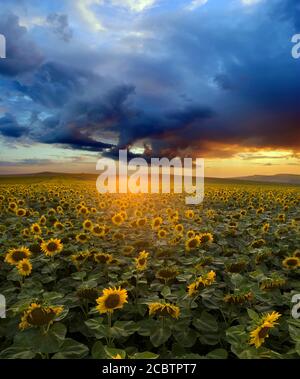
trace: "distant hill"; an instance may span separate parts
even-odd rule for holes
[[[275,183],[292,184],[300,185],[300,175],[292,174],[279,174],[275,175],[258,175],[239,177],[233,178],[231,179],[247,181],[271,183]]]
[[[81,173],[39,172],[41,173],[13,174],[8,174],[0,175],[0,182],[12,182],[25,180],[27,182],[43,182],[58,179],[63,180],[67,179],[71,180],[73,179],[85,181],[96,180],[98,175],[99,174]],[[242,182],[248,182],[249,184],[253,183],[277,184],[296,185],[300,185],[300,175],[290,174],[279,174],[275,175],[258,175],[238,177],[227,178],[223,178],[205,177],[205,182],[209,183],[230,184],[228,183],[235,184],[234,183],[238,184]]]

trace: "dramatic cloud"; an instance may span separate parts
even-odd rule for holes
[[[300,62],[291,57],[291,36],[298,25],[299,9],[295,1],[261,1],[257,7],[246,7],[251,1],[237,1],[230,7],[225,3],[217,8],[209,1],[187,1],[172,9],[163,7],[164,1],[103,1],[81,0],[76,4],[93,28],[104,33],[87,32],[78,28],[65,8],[47,11],[48,18],[44,26],[39,25],[28,29],[20,26],[17,16],[10,15],[0,18],[0,29],[7,37],[9,59],[0,61],[1,106],[4,110],[0,122],[0,131],[3,141],[14,138],[22,143],[41,143],[85,151],[98,152],[114,158],[119,147],[145,147],[145,155],[228,157],[244,150],[258,148],[285,149],[297,153],[300,149],[299,107],[300,89]],[[55,40],[55,45],[47,47],[47,41]],[[199,9],[194,12],[185,11],[187,7]],[[45,41],[40,39],[41,34],[49,39]],[[101,20],[105,20],[105,32]],[[53,37],[54,32],[60,38]]]
[[[73,34],[72,30],[69,25],[68,20],[68,16],[64,14],[52,13],[47,17],[47,21],[51,27],[54,33],[58,35],[63,41],[68,42],[71,40]]]
[[[21,127],[13,116],[13,115],[7,113],[2,117],[0,119],[0,134],[5,137],[14,138],[18,138],[24,135],[25,134],[27,129],[23,127]]]
[[[26,28],[20,26],[19,21],[17,16],[10,14],[6,14],[4,15],[0,15],[0,33],[4,35],[6,39],[6,59],[0,59],[0,74],[9,76],[13,76],[33,70],[42,62],[43,58],[41,53],[33,42],[28,39]]]

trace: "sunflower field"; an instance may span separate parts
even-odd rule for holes
[[[244,183],[206,182],[204,203],[196,206],[185,206],[185,196],[176,194],[101,195],[97,193],[94,180],[77,177],[32,178],[28,180],[0,179],[0,294],[6,299],[6,318],[0,318],[0,358],[45,359],[84,358],[88,359],[195,358],[205,359],[300,358],[300,320],[292,316],[292,297],[300,293],[300,187]]]

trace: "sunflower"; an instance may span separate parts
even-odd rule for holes
[[[114,223],[116,226],[120,226],[124,221],[124,219],[123,215],[122,215],[119,213],[115,214],[112,218],[113,225]]]
[[[200,241],[199,236],[194,236],[196,237],[192,237],[187,240],[186,240],[185,244],[185,248],[188,252],[195,249],[200,246]]]
[[[195,231],[194,230],[190,230],[187,232],[187,236],[189,239],[195,236]]]
[[[17,209],[17,204],[15,202],[11,202],[10,204],[9,202],[8,209],[11,211],[16,211]]]
[[[157,234],[158,238],[162,239],[165,238],[166,238],[167,235],[167,231],[164,229],[162,228],[158,230]]]
[[[106,231],[105,226],[96,224],[92,226],[90,230],[92,231],[92,234],[98,237],[103,237],[105,235]]]
[[[79,266],[85,262],[89,257],[91,255],[90,252],[86,251],[88,252],[83,252],[71,255],[71,259],[73,263],[77,266]]]
[[[147,221],[147,219],[145,218],[138,218],[136,222],[136,223],[138,227],[142,227],[146,225]]]
[[[113,258],[112,254],[99,253],[95,253],[97,254],[94,254],[94,259],[96,263],[107,264],[111,263]]]
[[[44,252],[46,256],[53,256],[59,253],[63,250],[63,244],[62,244],[60,239],[56,239],[52,238],[51,239],[47,241],[43,241],[40,246],[41,250]]]
[[[179,272],[177,268],[175,267],[169,267],[171,268],[166,267],[159,270],[156,274],[156,278],[163,280],[166,283],[171,280],[174,280],[178,274]]]
[[[253,300],[253,294],[250,290],[249,292],[243,293],[226,294],[223,299],[225,303],[232,304],[243,304],[243,303],[248,301],[249,302]]]
[[[269,278],[262,280],[262,282],[260,284],[260,289],[265,290],[270,290],[284,287],[286,283],[286,279],[279,277],[272,277],[274,278]]]
[[[285,258],[282,262],[282,265],[286,268],[292,270],[290,269],[295,269],[299,267],[300,267],[300,259],[298,257],[294,256],[295,257],[289,257]]]
[[[199,290],[203,288],[211,285],[215,282],[216,274],[214,271],[211,271],[199,277],[193,282],[189,285],[187,287],[187,291],[189,296],[191,297],[197,294],[198,294]]]
[[[61,222],[57,221],[54,223],[54,228],[57,230],[62,231],[64,228],[64,226]]]
[[[194,211],[192,210],[188,210],[185,212],[185,216],[189,219],[193,219],[195,215]]]
[[[169,317],[168,316],[173,318],[178,319],[178,318],[180,314],[180,309],[178,306],[168,303],[164,303],[154,302],[149,304],[148,303],[149,314],[150,316],[167,317]]]
[[[254,248],[258,248],[262,247],[266,243],[264,239],[257,239],[259,240],[254,240],[251,245]]]
[[[262,231],[263,233],[267,233],[268,232],[270,228],[270,224],[269,223],[265,223],[262,227]]]
[[[42,215],[39,220],[39,222],[41,225],[45,225],[47,220],[45,216],[43,215]]]
[[[86,243],[88,241],[88,237],[87,235],[83,233],[78,233],[80,234],[77,234],[75,238],[77,242],[84,243]]]
[[[117,355],[112,355],[111,358],[114,359],[122,359],[121,355],[119,354],[115,354]]]
[[[84,221],[83,224],[82,223],[84,229],[87,230],[92,230],[93,226],[93,224],[91,220],[88,219]]]
[[[300,260],[300,250],[296,250],[293,254],[293,256],[299,258]]]
[[[22,208],[18,208],[16,211],[16,215],[22,217],[26,215],[26,210]]]
[[[272,313],[268,313],[262,316],[257,324],[256,328],[251,331],[250,334],[250,338],[251,336],[249,343],[251,345],[255,345],[256,348],[258,348],[264,343],[265,339],[269,337],[269,330],[273,328],[273,327],[279,323],[275,322],[281,317],[281,314],[277,312],[273,311]]]
[[[22,259],[22,260],[18,262],[17,267],[18,271],[21,276],[27,276],[31,274],[32,269],[32,265],[29,259]]]
[[[115,287],[113,288],[108,288],[103,290],[103,295],[96,300],[97,304],[96,308],[100,314],[107,313],[113,313],[114,310],[123,308],[124,304],[127,303],[128,294],[126,289],[121,289],[121,287],[117,288]]]
[[[21,233],[23,237],[28,237],[30,234],[30,230],[28,228],[24,228]]]
[[[39,327],[47,325],[52,324],[55,319],[61,314],[63,310],[63,306],[43,306],[39,304],[35,303],[31,303],[28,309],[24,313],[21,319],[21,323],[19,325],[19,329],[23,330],[30,327]]]
[[[37,223],[35,223],[31,225],[30,229],[31,233],[39,235],[42,233],[42,230],[39,224]]]
[[[176,224],[174,228],[177,233],[182,234],[184,230],[184,228],[182,224]]]
[[[151,225],[152,229],[156,230],[157,229],[160,227],[163,221],[163,219],[162,218],[158,216],[159,217],[156,217],[152,220]]]
[[[5,262],[6,262],[12,265],[17,265],[20,261],[24,259],[28,259],[30,257],[31,253],[29,249],[25,247],[21,247],[19,248],[14,248],[9,250],[5,257]]]
[[[203,244],[208,244],[213,242],[213,235],[210,233],[202,233],[199,235],[200,243]]]
[[[137,270],[141,271],[145,270],[147,266],[147,262],[149,254],[145,250],[140,252],[137,258],[135,258],[135,261]]]

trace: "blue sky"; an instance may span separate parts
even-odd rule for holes
[[[299,102],[300,96],[300,61],[291,58],[292,36],[300,31],[300,9],[297,0],[79,0],[43,1],[1,0],[0,31],[7,39],[7,58],[0,61],[0,173],[52,171],[95,172],[96,158],[102,155],[114,158],[119,148],[129,147],[133,155],[146,153],[155,156],[193,156],[207,158],[209,175],[224,176],[257,173],[299,172],[300,154]]]

